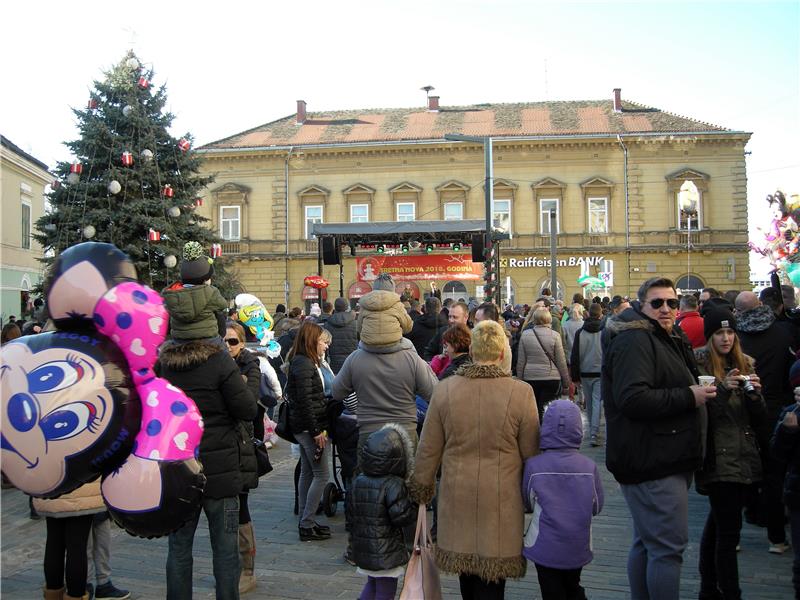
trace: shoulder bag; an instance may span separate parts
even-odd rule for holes
[[[423,503],[418,506],[418,517],[413,552],[407,567],[399,600],[443,600],[438,568],[436,565],[426,519],[426,507]]]
[[[278,413],[276,421],[275,432],[279,437],[291,443],[297,444],[297,442],[291,429],[290,420],[291,403],[284,395],[284,399],[278,407]]]

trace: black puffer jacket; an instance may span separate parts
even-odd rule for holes
[[[430,342],[439,332],[447,329],[448,323],[447,318],[439,313],[435,314],[424,314],[415,320],[411,332],[405,336],[412,342],[419,356],[424,358],[426,347]]]
[[[787,507],[793,511],[800,510],[800,429],[791,430],[781,424],[786,413],[792,410],[796,410],[797,406],[793,404],[783,409],[770,442],[770,448],[773,456],[778,460],[787,463],[787,471],[784,482],[784,501]]]
[[[240,455],[244,447],[239,421],[253,421],[256,415],[256,402],[243,380],[236,364],[227,351],[215,344],[197,339],[184,344],[168,342],[161,347],[159,361],[156,367],[158,374],[185,392],[197,405],[204,421],[204,431],[198,455],[208,481],[203,495],[210,498],[218,499],[237,496],[243,489],[242,478],[240,471]]]
[[[789,382],[789,370],[795,359],[791,349],[795,339],[787,329],[776,321],[772,309],[767,306],[760,306],[737,314],[737,331],[743,352],[754,359],[756,372],[761,380],[767,411],[768,432],[761,431],[760,441],[763,443],[770,434],[783,407],[793,402],[792,388]]]
[[[293,433],[308,432],[314,437],[318,436],[321,432],[327,430],[326,404],[323,383],[318,367],[311,359],[302,355],[295,355],[290,362],[286,392],[287,396],[291,403],[290,424]]]
[[[604,352],[602,372],[602,392],[607,423],[607,466],[619,483],[630,484],[659,479],[670,475],[693,472],[701,466],[700,418],[690,386],[695,385],[699,374],[691,346],[684,334],[674,327],[671,335],[660,325],[639,312],[638,301],[633,306],[607,322],[605,329],[611,336],[609,347]]]
[[[328,350],[328,355],[330,362],[331,369],[335,375],[338,373],[347,357],[358,347],[358,328],[355,315],[352,311],[342,311],[340,312],[335,312],[326,322],[323,327],[331,333],[332,340]]]
[[[370,435],[361,451],[362,472],[355,480],[347,499],[349,511],[352,516],[351,536],[353,557],[357,565],[363,569],[376,571],[394,568],[406,564],[410,558],[404,542],[403,529],[417,518],[417,506],[411,500],[404,480],[411,476],[413,469],[413,451],[411,442],[404,428],[394,424],[389,424]]]
[[[243,480],[243,491],[258,487],[257,463],[254,446],[252,440],[255,434],[255,425],[259,414],[263,415],[262,410],[258,410],[255,419],[248,421],[241,421],[239,425],[244,439],[240,461],[240,469]],[[259,362],[257,356],[248,350],[243,348],[236,357],[235,361],[246,384],[255,401],[259,397],[260,389],[260,379],[261,375]]]

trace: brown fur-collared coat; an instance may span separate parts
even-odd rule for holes
[[[477,575],[487,581],[524,577],[527,563],[522,555],[523,517],[521,482],[524,461],[538,452],[539,444],[538,413],[531,386],[521,381],[514,380],[498,366],[476,364],[463,367],[456,374],[442,381],[436,386],[426,417],[416,457],[416,468],[409,487],[418,502],[428,503],[433,495],[437,468],[443,465],[439,493],[438,537],[435,552],[437,563],[444,572]]]

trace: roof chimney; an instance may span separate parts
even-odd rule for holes
[[[613,110],[617,113],[622,112],[621,93],[621,88],[614,88],[613,93],[614,93],[613,106]]]
[[[439,111],[439,96],[428,96],[428,111]]]
[[[297,100],[297,107],[296,124],[303,124],[306,120],[306,102],[303,100]]]

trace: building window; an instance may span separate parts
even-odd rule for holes
[[[496,229],[506,233],[511,232],[511,200],[494,200],[493,225]]]
[[[396,221],[415,221],[415,203],[411,202],[396,203]]]
[[[608,233],[608,199],[604,197],[588,197],[588,228],[590,233]]]
[[[676,228],[680,231],[687,231],[691,220],[691,227],[693,231],[702,229],[704,227],[713,227],[713,223],[706,222],[705,207],[705,202],[710,199],[710,176],[692,168],[685,168],[666,176],[667,184],[673,204],[670,211],[672,221],[671,226]]]
[[[446,202],[444,205],[444,220],[463,220],[463,202]]]
[[[555,209],[556,215],[556,233],[560,233],[559,218],[559,204],[558,199],[549,198],[542,198],[540,201],[540,232],[544,235],[548,235],[551,233],[550,226],[550,212]]]
[[[237,241],[240,239],[241,225],[241,206],[220,206],[220,231],[222,239],[228,241]]]
[[[350,223],[364,223],[368,222],[369,218],[369,204],[351,204],[350,207]]]
[[[701,209],[701,193],[695,183],[690,180],[685,180],[681,186],[677,194],[676,206],[677,208],[677,221],[679,230],[686,230],[693,229],[698,230],[702,228]]]
[[[305,239],[317,239],[311,232],[311,226],[315,223],[323,223],[323,205],[308,205],[304,207],[305,213]]]
[[[21,205],[21,214],[22,218],[21,223],[21,247],[24,249],[31,249],[31,203],[23,201]]]

